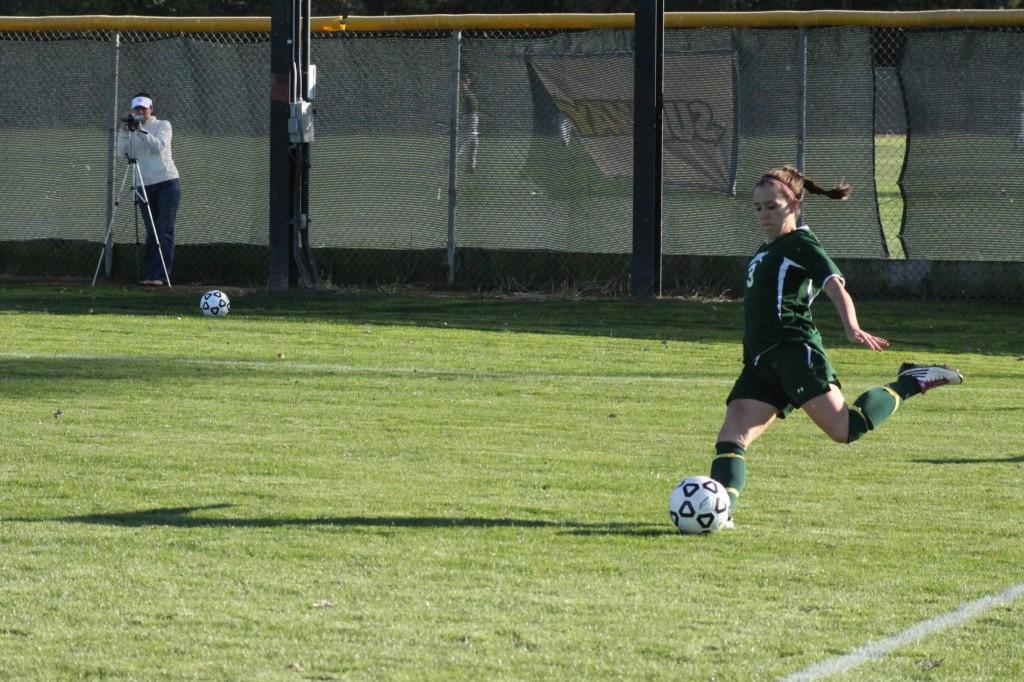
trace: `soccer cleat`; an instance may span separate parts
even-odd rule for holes
[[[730,518],[724,522],[720,528],[722,530],[735,530],[735,525],[733,520],[730,516]]]
[[[922,394],[935,387],[951,384],[963,384],[963,377],[960,372],[945,365],[919,365],[911,363],[904,363],[899,367],[898,378],[909,376],[917,380]]]

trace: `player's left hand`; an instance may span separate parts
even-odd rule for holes
[[[847,337],[850,341],[864,346],[873,351],[882,352],[889,344],[889,340],[869,333],[860,329],[848,331]]]

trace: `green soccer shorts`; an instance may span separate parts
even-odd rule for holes
[[[777,408],[780,418],[785,418],[787,414],[812,399],[829,392],[832,384],[840,386],[837,375],[824,351],[814,346],[800,343],[781,343],[763,352],[755,358],[756,362],[745,362],[744,367],[727,398],[726,404],[738,399],[752,399],[767,403]]]

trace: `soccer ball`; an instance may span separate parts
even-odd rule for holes
[[[728,494],[720,483],[706,476],[692,476],[681,482],[671,493],[669,499],[669,514],[677,529],[684,534],[696,534],[716,531],[723,526],[729,517],[730,502]]]
[[[223,317],[229,314],[230,308],[230,301],[227,295],[221,291],[217,290],[212,290],[207,292],[201,297],[200,306],[203,315],[213,317]]]

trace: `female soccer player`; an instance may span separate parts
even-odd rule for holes
[[[783,418],[795,408],[802,408],[817,426],[837,442],[850,444],[894,414],[904,400],[938,386],[964,382],[960,373],[943,365],[902,364],[895,382],[866,391],[848,408],[809,308],[817,293],[823,289],[838,313],[849,341],[881,352],[889,342],[861,328],[843,276],[810,229],[797,223],[806,192],[840,200],[848,199],[852,189],[844,183],[826,191],[790,165],[767,172],[755,185],[752,202],[766,240],[748,264],[744,303],[743,369],[728,397],[726,415],[718,436],[710,475],[727,489],[733,509],[745,484],[745,451],[777,418]],[[731,514],[727,527],[734,527]]]

